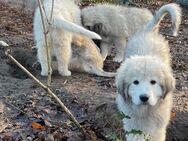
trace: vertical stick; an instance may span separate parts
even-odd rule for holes
[[[41,19],[43,27],[45,41],[46,49],[47,58],[48,68],[48,79],[47,86],[50,87],[51,85],[51,77],[52,73],[51,60],[51,52],[48,42],[48,36],[49,30],[47,30],[45,25],[44,16],[43,14],[44,10],[42,7],[42,5],[41,0],[38,0],[38,3],[41,16]],[[47,21],[47,16],[46,19]]]

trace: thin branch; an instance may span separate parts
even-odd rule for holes
[[[8,128],[8,124],[6,123],[2,123],[4,124],[0,124],[1,128],[0,129],[0,133],[4,131],[6,128],[7,126]]]
[[[51,25],[53,13],[54,4],[54,0],[52,0],[52,5],[51,10],[50,21],[49,19],[50,23],[49,24]]]
[[[83,135],[88,136],[87,132],[85,130],[79,123],[73,115],[60,99],[53,93],[49,87],[45,85],[39,80],[34,76],[24,67],[10,54],[10,50],[7,50],[5,53],[6,57],[7,56],[19,67],[31,78],[37,83],[45,90],[47,91],[49,95],[53,97],[55,100],[66,113],[70,119],[78,128],[83,134]]]
[[[50,87],[51,85],[51,77],[52,73],[51,62],[51,53],[50,48],[48,43],[48,39],[47,35],[49,31],[47,30],[45,25],[44,16],[43,14],[44,8],[42,8],[42,4],[43,5],[40,0],[38,0],[39,9],[40,11],[41,19],[43,27],[45,41],[46,49],[47,58],[48,68],[48,79],[47,86]],[[46,19],[47,21],[47,16]]]
[[[40,5],[42,6],[42,9],[44,12],[47,23],[49,23],[48,19],[44,6],[44,4]]]

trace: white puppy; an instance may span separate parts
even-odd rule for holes
[[[109,77],[113,77],[117,74],[116,73],[106,72],[103,70],[103,63],[104,61],[100,53],[100,51],[99,49],[92,40],[84,36],[80,35],[75,35],[73,38],[73,44],[74,44],[72,48],[73,52],[73,54],[70,62],[69,69],[74,71],[87,72],[93,74],[95,74],[99,76]]]
[[[85,8],[81,11],[82,22],[85,27],[97,33],[102,37],[101,44],[101,53],[104,59],[106,58],[110,51],[113,45],[115,46],[116,52],[115,58],[113,60],[117,62],[119,62],[123,61],[124,57],[124,53],[126,44],[126,41],[145,26],[147,22],[151,20],[153,16],[151,12],[149,10],[142,8],[131,8],[106,4],[99,4],[94,6]]]
[[[97,33],[102,37],[101,44],[101,53],[104,59],[105,60],[111,49],[114,44],[116,51],[116,55],[114,59],[114,61],[119,62],[123,61],[124,55],[124,50],[126,43],[127,39],[131,37],[133,35],[139,30],[143,28],[146,23],[152,18],[152,14],[149,10],[145,9],[137,8],[128,8],[123,6],[119,6],[107,4],[99,4],[97,5],[85,8],[81,11],[82,23],[85,27]]]
[[[125,60],[120,67],[117,72],[116,83],[118,93],[116,101],[119,109],[122,112],[126,115],[130,117],[130,119],[126,118],[123,119],[124,129],[128,132],[126,136],[128,141],[145,141],[146,137],[149,136],[155,141],[165,141],[166,133],[166,128],[169,122],[170,117],[170,113],[172,106],[172,92],[175,87],[175,80],[173,76],[171,67],[170,58],[169,48],[168,43],[158,32],[158,26],[161,20],[166,13],[169,13],[171,17],[174,30],[174,35],[177,34],[178,29],[181,19],[181,10],[178,5],[174,4],[169,4],[160,8],[156,13],[152,19],[143,30],[138,33],[134,36],[128,41],[127,46],[125,53]],[[134,130],[140,130],[145,134],[130,134]]]
[[[68,70],[68,66],[71,56],[71,47],[72,37],[73,33],[69,32],[71,31],[76,33],[83,34],[91,38],[101,39],[100,38],[100,36],[93,32],[87,30],[80,26],[78,25],[81,25],[80,14],[80,10],[77,5],[75,5],[73,0],[55,0],[54,3],[51,28],[50,29],[48,35],[49,46],[52,54],[53,55],[55,56],[58,62],[58,70],[61,75],[66,76],[70,76],[71,74],[72,73]],[[42,70],[40,75],[46,76],[48,73],[47,61],[45,43],[41,18],[39,10],[39,8],[35,11],[34,24],[34,36],[36,43],[36,44],[38,51],[37,53],[39,62],[40,62]],[[52,6],[52,0],[45,0],[44,3],[44,7],[46,12],[46,16],[49,20],[50,19]],[[47,21],[45,18],[45,26],[48,27]]]

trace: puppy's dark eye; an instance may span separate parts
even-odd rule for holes
[[[91,27],[90,26],[86,26],[86,29],[91,30]]]
[[[150,82],[153,86],[154,84],[155,86],[156,82],[155,80],[151,80]]]
[[[138,79],[137,81],[136,79],[133,83],[136,85],[140,84],[139,83]]]

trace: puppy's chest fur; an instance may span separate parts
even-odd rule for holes
[[[166,124],[163,123],[165,123],[169,120],[168,116],[170,112],[170,110],[171,100],[172,96],[170,95],[169,95],[164,99],[159,100],[157,104],[157,105],[150,107],[152,106],[144,105],[134,105],[131,100],[131,98],[130,98],[125,101],[124,102],[124,98],[122,98],[122,95],[119,95],[117,99],[118,100],[118,104],[120,108],[120,109],[125,115],[129,117],[130,118],[124,118],[123,120],[125,127],[127,131],[131,131],[132,129],[139,130],[152,134],[155,134],[156,131],[162,128],[165,128],[162,126]],[[169,107],[165,107],[168,105]]]

